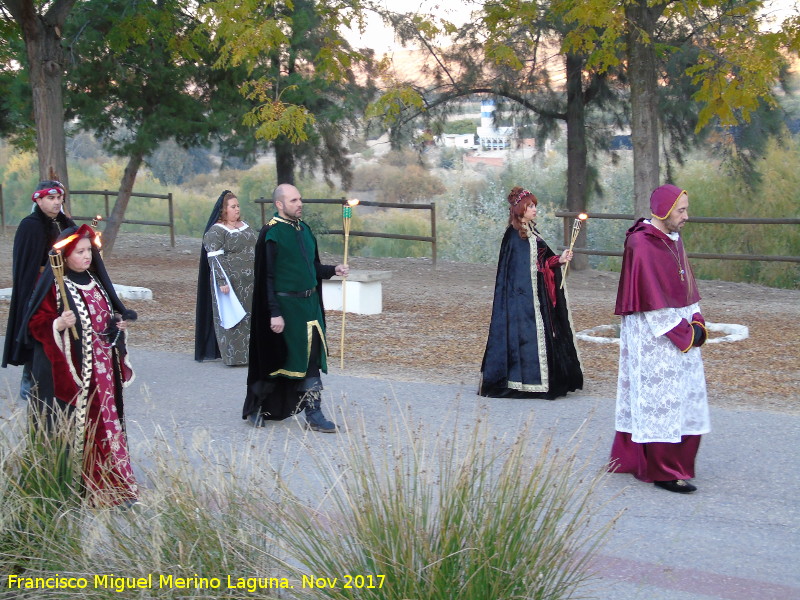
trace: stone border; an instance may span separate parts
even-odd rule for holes
[[[747,326],[736,324],[714,323],[707,322],[706,326],[709,331],[726,333],[725,336],[708,339],[709,344],[740,341],[749,338],[749,330]],[[604,336],[599,336],[594,334],[616,327],[613,325],[607,324],[593,327],[576,333],[576,338],[585,341],[606,344],[619,344],[619,338],[615,338]]]
[[[152,290],[142,287],[113,284],[118,296],[122,299],[143,300],[153,300]],[[0,301],[10,301],[11,298],[12,288],[2,288],[0,291]]]

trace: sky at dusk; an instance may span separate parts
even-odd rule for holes
[[[468,20],[472,11],[480,7],[482,3],[478,2],[459,0],[442,0],[438,1],[424,0],[383,0],[382,5],[387,8],[399,12],[415,12],[426,15],[431,14],[444,18],[457,25],[462,24]],[[371,14],[367,20],[368,25],[364,33],[351,32],[345,36],[357,47],[369,47],[374,49],[380,54],[399,49],[400,45],[396,42],[393,30],[385,26],[379,18]],[[766,0],[764,13],[778,24],[784,19],[800,13],[800,5],[797,0]]]
[[[448,20],[457,25],[461,25],[469,19],[471,11],[480,7],[480,3],[457,0],[458,1],[400,0],[384,0],[381,4],[390,10],[397,12],[414,12],[426,15],[432,14]],[[368,26],[362,35],[354,31],[345,36],[357,47],[366,47],[373,48],[380,54],[401,48],[400,44],[396,42],[393,29],[384,25],[381,19],[371,13],[367,20]]]

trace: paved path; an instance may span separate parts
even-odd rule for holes
[[[600,494],[610,500],[603,511],[609,515],[625,509],[597,563],[605,576],[593,586],[595,597],[601,600],[800,600],[800,417],[764,412],[712,409],[712,433],[704,437],[698,461],[697,494],[679,496],[636,481],[629,475],[610,475]],[[574,431],[585,422],[581,451],[598,470],[605,462],[613,431],[613,399],[574,395],[557,401],[491,400],[475,397],[473,385],[442,385],[413,382],[397,382],[332,374],[324,378],[326,410],[340,421],[346,417],[353,431],[379,429],[386,421],[404,413],[426,435],[453,427],[470,428],[475,417],[485,409],[492,434],[511,436],[525,419],[534,418],[533,430],[552,434],[557,445],[569,443]],[[239,418],[247,369],[225,367],[217,362],[199,364],[182,354],[132,350],[137,379],[125,400],[134,461],[140,465],[150,462],[144,441],[161,429],[168,438],[178,430],[188,446],[199,443],[220,448],[256,447],[265,440],[283,440],[267,449],[268,459],[289,462],[279,454],[299,449],[300,427],[289,420],[255,430]],[[0,369],[0,396],[7,397],[18,385],[20,368]],[[317,434],[320,444],[335,448],[340,436]],[[21,404],[13,399],[0,404],[2,417]]]

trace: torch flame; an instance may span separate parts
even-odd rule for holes
[[[102,215],[96,214],[92,222],[92,227],[95,228],[95,233],[93,241],[95,246],[99,251],[102,247],[102,243],[101,238],[102,232],[97,229],[97,225],[102,219]]]
[[[588,214],[584,213],[580,213],[577,218],[583,221],[589,218]]]
[[[347,205],[351,207],[355,206],[359,204],[360,200],[356,198],[352,198],[347,200]]]
[[[77,237],[77,234],[74,234],[70,236],[53,245],[53,249],[57,251],[59,251]]]

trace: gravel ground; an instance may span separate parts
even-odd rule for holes
[[[350,257],[351,268],[389,270],[393,278],[383,283],[383,312],[378,315],[347,314],[344,370],[347,374],[411,381],[476,384],[491,311],[495,266],[440,261],[434,269],[430,259],[373,259]],[[753,285],[715,281],[699,281],[704,315],[709,322],[745,324],[751,335],[745,341],[706,345],[703,350],[711,404],[728,408],[744,408],[800,414],[800,290],[782,290]],[[130,344],[135,348],[193,353],[195,293],[200,240],[180,237],[172,249],[166,236],[122,234],[106,264],[115,283],[147,287],[153,291],[154,301],[128,301],[141,317],[131,331]],[[569,272],[568,289],[574,324],[577,330],[619,322],[612,312],[617,288],[617,273],[590,270]],[[610,398],[615,396],[618,352],[617,345],[578,341],[586,378],[584,394]],[[331,372],[339,372],[341,312],[327,312]],[[13,228],[0,237],[0,287],[10,287]],[[4,332],[9,304],[0,301],[0,331]],[[326,256],[324,262],[335,263],[340,257]]]

